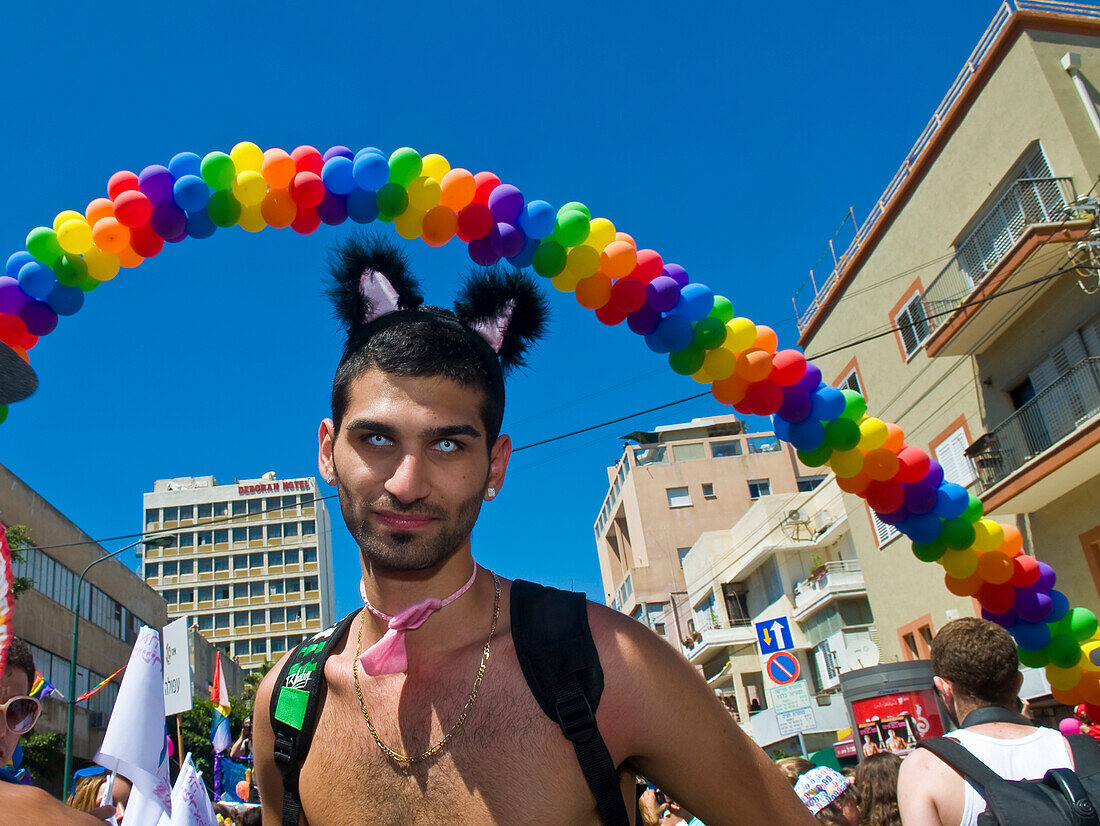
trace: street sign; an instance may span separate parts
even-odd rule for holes
[[[813,709],[812,707],[776,714],[777,725],[780,733],[787,736],[816,729],[817,725]]]
[[[800,680],[787,684],[774,687],[771,692],[771,707],[777,713],[784,713],[798,711],[807,708],[812,708],[812,704],[806,681]]]
[[[785,686],[797,680],[800,674],[800,668],[797,658],[789,652],[781,651],[772,655],[767,661],[765,670],[772,682],[779,686]]]
[[[187,617],[181,617],[165,626],[162,633],[163,645],[164,689],[165,715],[169,716],[187,711],[192,708],[192,691],[189,644]]]
[[[788,617],[782,616],[775,619],[755,623],[759,646],[761,655],[765,655],[794,648]]]

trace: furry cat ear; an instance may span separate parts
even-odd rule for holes
[[[467,278],[454,304],[454,311],[459,320],[483,337],[498,355],[502,367],[506,370],[523,365],[529,349],[544,332],[549,313],[548,303],[531,277],[517,270],[489,269],[473,271]]]
[[[424,301],[416,281],[408,271],[406,257],[393,243],[377,234],[357,234],[342,242],[332,253],[330,263],[332,282],[328,292],[336,313],[350,335],[365,324],[385,314],[402,309],[416,309]]]

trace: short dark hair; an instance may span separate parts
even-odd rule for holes
[[[349,389],[352,382],[370,370],[377,369],[395,376],[423,378],[432,377],[444,378],[466,387],[478,388],[482,393],[481,414],[486,432],[487,446],[491,448],[500,432],[504,411],[503,394],[487,367],[485,353],[479,353],[471,333],[464,332],[454,315],[447,310],[423,307],[420,313],[425,317],[404,319],[375,332],[368,330],[366,335],[353,335],[349,340],[334,377],[331,402],[333,420],[338,431],[347,410]]]
[[[957,694],[964,700],[989,705],[1005,705],[1016,696],[1019,662],[1016,644],[1005,629],[990,621],[972,617],[950,621],[936,634],[931,645],[931,660],[934,674],[952,683]]]
[[[8,653],[6,669],[21,669],[27,674],[28,684],[28,691],[34,683],[36,672],[33,656],[28,645],[23,639],[13,636]]]

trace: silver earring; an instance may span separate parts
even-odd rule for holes
[[[326,478],[327,483],[331,485],[334,484],[335,478],[333,474],[329,474]]]
[[[488,487],[486,491],[486,495],[488,499],[492,499],[496,497],[497,492],[496,488],[492,487]]]

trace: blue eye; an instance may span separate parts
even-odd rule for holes
[[[384,446],[389,444],[390,440],[386,437],[379,434],[371,434],[366,441],[373,446]]]
[[[454,453],[461,449],[461,445],[453,440],[448,439],[444,439],[436,444],[442,453]]]

